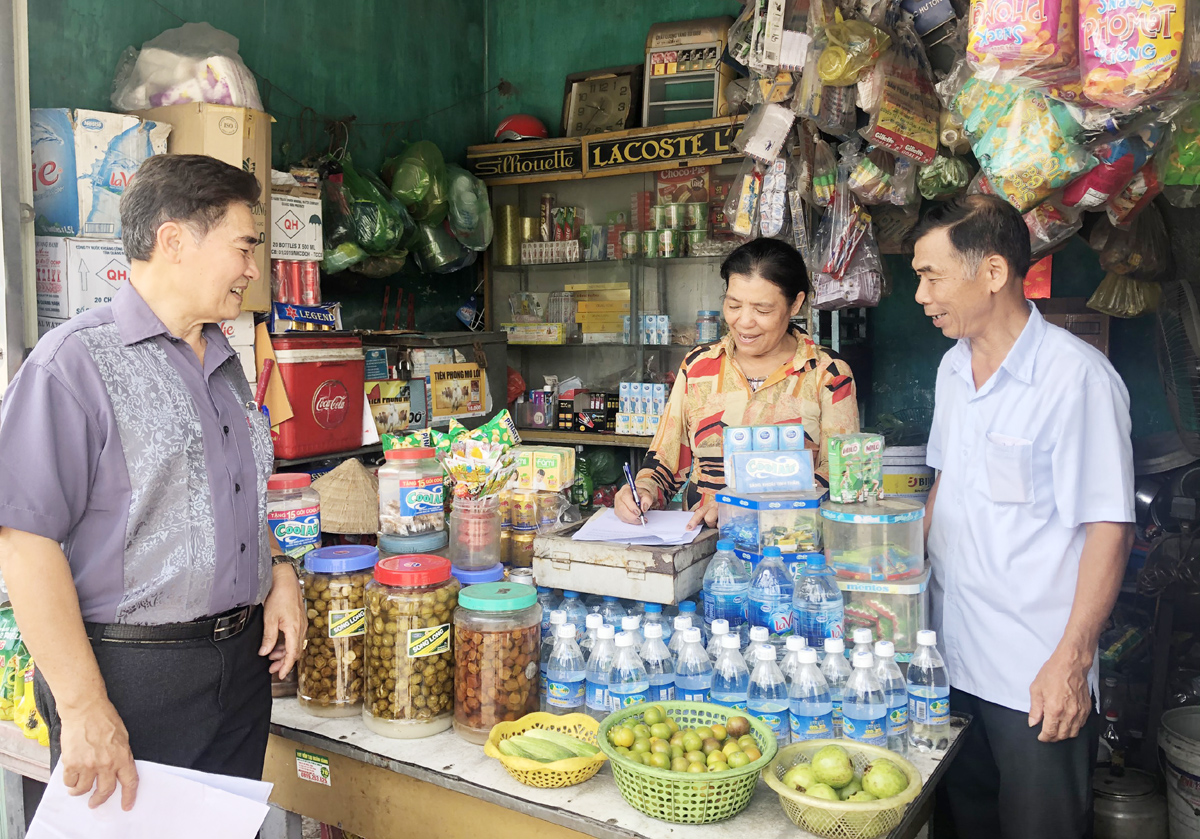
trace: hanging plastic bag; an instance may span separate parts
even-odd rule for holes
[[[811,222],[809,206],[797,188],[793,188],[788,192],[791,242],[796,249],[802,256],[810,274],[817,258],[814,247],[813,226]]]
[[[919,165],[909,158],[896,155],[894,159],[891,188],[885,200],[891,205],[902,206],[913,204],[919,202],[919,197],[916,186],[916,179]]]
[[[960,89],[951,97],[950,106],[962,119],[964,129],[970,138],[974,140],[982,137],[1007,115],[1023,92],[1021,88],[1006,84],[995,84],[979,77],[972,77],[967,79]]]
[[[1022,216],[1030,233],[1031,255],[1034,260],[1049,253],[1075,235],[1082,226],[1082,211],[1061,206],[1055,199],[1045,201]]]
[[[1163,194],[1167,201],[1177,207],[1193,207],[1200,203],[1200,135],[1200,103],[1196,103],[1181,111],[1171,122],[1169,134],[1165,142],[1162,163]]]
[[[818,256],[816,272],[828,275],[832,280],[840,280],[848,267],[858,245],[870,226],[870,215],[859,203],[850,188],[849,179],[855,160],[852,156],[843,155],[838,164],[838,178],[833,201],[818,227],[816,249]]]
[[[938,126],[940,144],[953,155],[963,155],[970,152],[970,142],[966,133],[962,117],[953,111],[944,109],[940,111]]]
[[[736,150],[765,164],[771,164],[783,151],[797,114],[783,106],[770,103],[755,105],[732,144]]]
[[[349,205],[351,226],[358,245],[370,255],[383,255],[398,248],[411,232],[412,222],[404,208],[372,173],[357,171],[348,153],[342,160],[343,187]]]
[[[878,109],[861,133],[867,141],[923,164],[931,163],[936,153],[938,142],[938,103],[932,84],[918,63],[908,57],[897,47],[885,54],[877,69],[881,72],[881,85]]]
[[[1128,227],[1134,219],[1162,190],[1162,185],[1154,162],[1149,162],[1141,167],[1122,191],[1108,201],[1105,208],[1110,223],[1116,227]]]
[[[820,115],[823,86],[820,81],[816,68],[821,53],[816,43],[810,45],[806,60],[805,67],[801,75],[799,89],[793,97],[791,105],[792,109],[799,118],[814,120]]]
[[[451,164],[447,166],[447,174],[449,190],[449,205],[448,218],[451,230],[460,243],[472,250],[483,251],[490,245],[493,237],[493,223],[486,185],[479,179],[459,166]]]
[[[872,221],[880,254],[892,254],[911,253],[913,249],[909,237],[920,217],[917,205],[901,206],[883,205],[872,212]]]
[[[894,157],[884,149],[868,148],[866,154],[858,154],[856,150],[848,153],[851,163],[848,185],[856,197],[865,205],[876,205],[884,202],[890,195],[892,187],[892,172],[894,168]]]
[[[818,75],[823,83],[830,86],[847,86],[856,84],[862,73],[871,67],[888,47],[891,41],[890,36],[867,21],[857,19],[839,20],[826,26],[825,33],[826,43],[820,54],[817,66]]]
[[[852,86],[842,87],[824,86],[820,98],[820,110],[815,121],[820,130],[839,138],[846,139],[853,136],[857,122],[856,97],[856,88]]]
[[[413,250],[417,265],[422,272],[428,274],[450,273],[473,263],[478,253],[462,247],[444,224],[432,225],[420,222],[416,229],[415,244]]]
[[[397,198],[407,207],[414,220],[432,225],[440,223],[445,217],[448,209],[447,196],[447,171],[443,156],[438,147],[430,141],[419,141],[410,145],[394,158],[388,160],[384,169],[384,174]]]
[[[788,218],[788,201],[787,196],[789,172],[788,160],[790,156],[782,156],[769,165],[763,175],[762,190],[759,202],[759,232],[762,237],[779,237],[786,231]]]
[[[1128,229],[1115,228],[1104,218],[1094,226],[1088,242],[1099,252],[1099,264],[1105,271],[1129,275],[1137,279],[1149,280],[1157,278],[1170,271],[1172,265],[1171,248],[1165,225],[1157,208],[1151,202]]]
[[[1088,308],[1114,317],[1132,318],[1151,313],[1155,311],[1161,298],[1161,284],[1155,280],[1139,280],[1129,276],[1115,273],[1107,273],[1086,304]]]
[[[1074,0],[1029,0],[1018,7],[1009,0],[971,0],[968,21],[967,60],[979,75],[991,81],[1007,82],[1017,77],[1037,73],[1045,74],[1073,66],[1077,59],[1076,36],[1077,7]]]
[[[917,189],[924,198],[930,200],[945,200],[963,191],[971,182],[972,173],[970,165],[964,157],[948,157],[938,154],[929,165],[921,167],[916,178]]]
[[[1066,206],[1087,210],[1099,208],[1124,189],[1133,178],[1135,172],[1147,163],[1163,136],[1163,126],[1155,121],[1147,124],[1134,134],[1103,144],[1093,149],[1098,165],[1066,186],[1063,192],[1062,203]]]
[[[813,308],[821,310],[877,306],[884,292],[886,278],[869,222],[844,271],[838,276],[820,271],[814,275]]]
[[[723,211],[730,224],[730,230],[734,235],[744,239],[754,238],[757,234],[759,199],[762,191],[763,171],[761,164],[747,158],[732,184]]]
[[[1106,107],[1128,110],[1153,99],[1172,87],[1179,77],[1184,58],[1184,30],[1187,16],[1183,5],[1174,0],[1147,0],[1134,4],[1090,0],[1082,4],[1079,25],[1083,93],[1092,102]]]
[[[812,187],[813,203],[819,207],[828,207],[833,199],[837,181],[837,164],[833,151],[828,142],[817,138],[814,149],[814,166]]]
[[[239,56],[239,42],[237,38],[206,23],[187,23],[180,27],[168,30],[143,44],[140,51],[128,48],[119,63],[114,81],[111,102],[118,111],[127,112],[164,106],[199,102],[263,110],[255,77]]]

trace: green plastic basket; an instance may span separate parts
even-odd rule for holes
[[[613,775],[622,797],[634,808],[651,817],[678,824],[706,824],[729,818],[739,813],[749,804],[761,771],[775,756],[778,747],[774,734],[768,726],[750,714],[720,705],[691,702],[659,702],[638,704],[611,714],[601,722],[596,742],[610,760]],[[645,709],[658,704],[683,729],[723,723],[731,716],[744,716],[750,721],[752,734],[763,756],[746,766],[718,773],[692,774],[647,767],[624,756],[609,743],[608,734],[611,729],[633,719],[640,720]]]

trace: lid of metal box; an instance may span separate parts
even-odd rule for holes
[[[822,501],[828,497],[828,491],[823,488],[807,491],[768,493],[749,493],[737,495],[728,493],[717,493],[716,498],[717,503],[733,505],[745,509],[757,510],[810,509],[819,507]]]

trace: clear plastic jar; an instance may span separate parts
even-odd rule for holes
[[[470,586],[462,590],[454,617],[455,651],[455,680],[454,727],[457,734],[470,742],[481,744],[486,741],[493,726],[499,722],[516,720],[539,708],[539,657],[541,641],[541,610],[536,590],[528,586],[506,582],[497,582]]]
[[[377,562],[374,578],[366,587],[366,698],[362,712],[366,727],[377,734],[395,738],[423,738],[447,729],[452,721],[454,668],[451,621],[455,609],[460,585],[451,575],[449,561],[434,555],[391,556]]]
[[[370,546],[336,546],[313,550],[307,554],[301,581],[308,620],[306,643],[297,669],[299,673],[297,694],[301,706],[315,716],[338,717],[360,714],[364,688],[363,662],[366,627],[365,590],[378,557],[377,549]]]
[[[311,477],[306,473],[276,473],[268,479],[267,508],[268,525],[285,553],[296,558],[302,558],[310,551],[321,547],[320,495],[311,486]]]
[[[450,515],[450,541],[449,558],[455,567],[470,570],[489,568],[501,561],[501,529],[500,500],[498,496],[475,498],[456,497]]]
[[[721,318],[720,312],[715,310],[700,310],[697,314],[697,319],[696,323],[698,344],[710,343],[719,340],[720,336]]]
[[[379,470],[380,532],[387,535],[412,536],[445,530],[443,471],[431,448],[425,446],[391,450],[385,453],[386,462]]]

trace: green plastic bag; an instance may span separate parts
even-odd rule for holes
[[[360,173],[353,165],[348,153],[342,162],[344,190],[349,203],[351,226],[358,244],[370,255],[381,256],[396,250],[411,232],[412,220],[402,204],[394,198],[380,180],[369,172]]]
[[[384,174],[390,183],[394,195],[407,206],[414,220],[435,226],[447,217],[448,206],[447,170],[442,153],[434,143],[427,141],[420,141],[410,145],[398,156],[389,160],[385,165]]]

